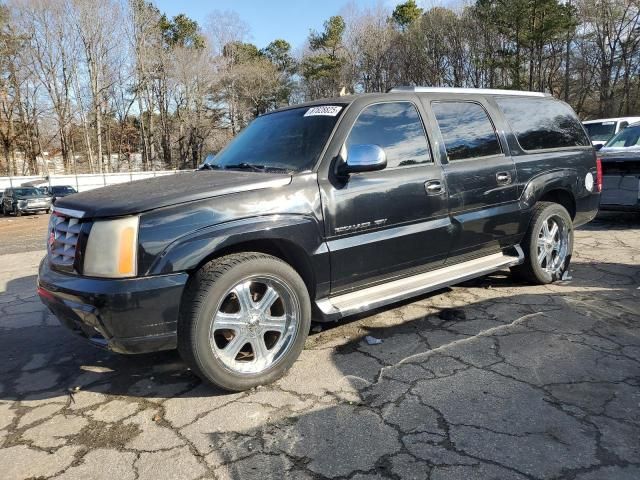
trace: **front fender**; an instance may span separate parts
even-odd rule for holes
[[[321,234],[321,226],[315,218],[303,215],[288,215],[276,214],[235,220],[203,228],[181,237],[166,247],[151,265],[146,275],[158,275],[193,270],[218,252],[242,243],[261,241],[275,241],[293,246],[303,251],[310,262],[315,274],[321,278],[329,276],[328,250]]]

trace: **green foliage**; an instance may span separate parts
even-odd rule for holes
[[[340,16],[332,16],[329,20],[324,23],[324,31],[321,33],[315,32],[311,32],[309,39],[310,46],[313,51],[323,50],[331,52],[331,54],[335,56],[342,43],[342,39],[346,26],[344,19]]]
[[[262,54],[277,67],[280,72],[292,74],[296,71],[296,63],[291,54],[291,45],[286,41],[282,39],[277,39],[273,41],[266,47],[262,50]]]
[[[205,40],[199,29],[198,23],[182,13],[169,20],[166,15],[162,15],[159,21],[159,26],[162,36],[164,42],[167,47],[176,47],[200,49],[205,47]]]
[[[528,89],[534,89],[535,77],[541,75],[540,70],[545,47],[554,41],[565,39],[567,35],[573,32],[576,26],[576,11],[574,7],[567,3],[556,0],[477,0],[474,10],[479,20],[488,30],[492,30],[505,38],[506,42],[498,52],[499,57],[495,63],[511,70],[512,78],[511,88],[521,88],[525,86],[521,69],[526,51],[529,65],[528,69],[529,73]]]
[[[339,92],[342,70],[344,63],[344,58],[340,55],[340,51],[343,47],[343,36],[346,26],[344,20],[341,16],[334,16],[324,23],[324,29],[323,33],[311,32],[309,38],[309,44],[312,51],[316,53],[305,58],[301,66],[302,75],[308,83],[315,84],[317,94],[329,96],[335,95]]]
[[[262,57],[262,52],[253,44],[236,41],[226,44],[223,48],[223,53],[224,57],[231,59],[232,64],[236,65],[248,63]]]
[[[406,2],[396,6],[392,14],[391,18],[395,24],[397,24],[400,28],[404,30],[412,23],[421,16],[423,12],[422,8],[418,7],[415,0],[407,0]]]

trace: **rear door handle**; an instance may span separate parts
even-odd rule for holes
[[[425,189],[427,194],[430,195],[440,195],[444,193],[445,189],[442,182],[438,180],[432,180],[425,182]]]
[[[511,174],[508,172],[500,172],[496,173],[496,179],[498,184],[510,184],[512,180]]]

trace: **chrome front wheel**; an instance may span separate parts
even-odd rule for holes
[[[270,368],[280,360],[290,349],[299,326],[299,320],[301,315],[300,306],[295,294],[285,282],[273,276],[255,276],[244,279],[228,290],[221,301],[211,324],[210,341],[214,353],[224,366],[234,373],[250,375],[258,374]]]
[[[302,352],[311,322],[311,304],[306,283],[293,267],[279,258],[256,252],[240,252],[217,258],[206,264],[193,274],[185,288],[178,325],[178,348],[182,357],[198,376],[227,390],[241,391],[272,382],[283,376]]]

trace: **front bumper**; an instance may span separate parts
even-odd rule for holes
[[[62,323],[76,333],[86,337],[93,344],[120,353],[143,353],[155,351],[175,349],[177,345],[177,324],[182,294],[189,275],[185,273],[127,279],[102,279],[82,277],[58,272],[51,269],[45,256],[40,265],[37,286],[39,296],[43,302]]]
[[[40,205],[36,206],[28,205],[23,206],[17,205],[17,210],[22,213],[34,213],[46,211],[50,210],[52,208],[50,204],[48,205]]]

